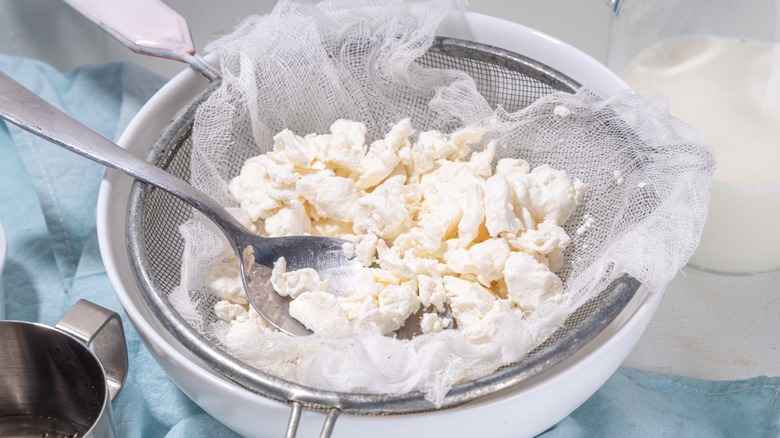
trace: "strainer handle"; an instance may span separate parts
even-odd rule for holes
[[[192,206],[205,215],[221,228],[225,233],[232,236],[249,233],[231,214],[215,201],[191,185],[144,160],[136,157],[124,149],[98,134],[55,107],[0,71],[0,117],[46,140],[101,164],[121,171],[133,177],[162,189]]]
[[[303,408],[302,404],[299,402],[293,402],[291,406],[291,412],[287,429],[285,434],[285,438],[296,438],[297,430],[300,420],[300,416],[302,412]],[[337,418],[341,411],[337,408],[331,408],[328,412],[320,434],[320,438],[330,438],[332,434]]]

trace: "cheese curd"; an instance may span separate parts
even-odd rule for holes
[[[270,281],[275,291],[282,296],[288,296],[294,299],[298,297],[305,292],[320,291],[327,291],[328,285],[327,280],[321,281],[318,272],[311,268],[306,268],[288,272],[286,266],[286,261],[284,257],[280,257],[274,264],[271,275]]]
[[[228,347],[239,348],[246,338],[254,336],[260,333],[272,333],[274,330],[254,309],[245,305],[236,304],[226,300],[222,300],[217,302],[214,308],[216,317],[229,323],[229,328],[225,338],[225,342]]]
[[[309,234],[341,238],[353,242],[344,246],[344,253],[365,265],[354,288],[341,297],[327,292],[327,285],[311,268],[288,272],[283,257],[275,264],[270,281],[280,295],[291,297],[290,314],[315,333],[333,330],[369,330],[388,335],[402,327],[410,317],[421,310],[420,325],[424,334],[455,328],[471,343],[489,343],[504,317],[524,317],[546,302],[561,300],[564,285],[555,273],[563,265],[563,253],[572,241],[562,226],[574,212],[588,186],[545,164],[534,168],[522,159],[496,159],[496,144],[480,127],[466,127],[448,135],[437,131],[414,133],[410,120],[403,119],[369,147],[365,144],[366,127],[358,122],[339,120],[332,124],[329,134],[299,136],[286,129],[275,136],[273,151],[247,160],[240,174],[229,183],[229,192],[260,234],[266,236]],[[245,299],[237,273],[218,263],[211,274],[209,286],[221,300],[214,309],[217,317],[231,324],[230,337],[249,335],[252,330],[267,331]]]

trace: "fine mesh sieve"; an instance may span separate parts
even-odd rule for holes
[[[146,301],[164,326],[187,348],[207,363],[216,373],[248,390],[273,399],[313,409],[338,413],[379,415],[416,413],[432,410],[434,406],[419,393],[396,396],[348,393],[318,390],[281,379],[252,367],[226,353],[219,340],[202,334],[197,324],[182,317],[167,298],[179,284],[184,241],[178,227],[193,216],[191,209],[176,198],[140,183],[135,183],[131,194],[127,225],[128,249],[134,274]],[[510,113],[522,109],[544,96],[557,91],[575,93],[580,84],[557,71],[528,58],[496,48],[463,40],[436,38],[429,51],[416,62],[424,68],[456,69],[467,73],[492,107],[500,106]],[[564,324],[522,361],[502,368],[484,377],[456,385],[445,397],[440,408],[447,408],[512,391],[575,353],[613,321],[635,294],[641,283],[630,277],[622,275],[570,315]],[[220,84],[214,83],[176,117],[152,149],[149,159],[160,167],[185,180],[190,180],[191,137],[196,109]],[[408,114],[421,129],[426,127],[425,112],[416,110],[426,104],[413,95],[390,96],[409,109]],[[227,164],[231,175],[237,175],[244,161],[254,154],[248,149],[237,149],[228,155]],[[197,302],[198,312],[205,317],[213,318],[214,299]],[[252,131],[248,129],[230,132],[237,144],[252,142]],[[558,273],[565,282],[571,269],[570,262]],[[613,126],[616,135],[631,135]],[[511,156],[512,151],[506,151],[504,156]]]

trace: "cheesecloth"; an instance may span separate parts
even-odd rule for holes
[[[228,194],[227,182],[236,175],[245,159],[272,149],[272,136],[286,127],[300,135],[327,132],[331,122],[341,118],[363,122],[368,128],[367,143],[383,136],[395,122],[409,116],[416,131],[435,129],[449,133],[463,125],[483,125],[498,143],[497,157],[524,158],[533,166],[547,163],[590,185],[590,191],[564,228],[573,240],[558,275],[564,280],[564,302],[543,304],[527,317],[511,316],[503,320],[492,343],[473,346],[454,329],[403,340],[371,334],[293,337],[278,333],[248,337],[244,345],[228,353],[266,373],[313,388],[342,392],[398,395],[420,390],[437,407],[454,384],[484,376],[505,365],[518,362],[554,332],[572,312],[626,273],[641,282],[653,293],[659,293],[693,253],[703,227],[714,160],[706,140],[692,128],[668,115],[664,99],[626,93],[611,97],[586,86],[574,94],[553,91],[535,102],[518,101],[491,89],[479,89],[472,78],[463,71],[426,67],[416,62],[433,43],[436,26],[452,8],[452,2],[440,0],[411,3],[388,0],[340,0],[314,4],[282,0],[270,15],[246,19],[233,33],[210,44],[205,51],[218,54],[223,80],[197,109],[192,134],[190,182],[228,208],[237,207]],[[213,316],[215,299],[204,285],[210,267],[233,253],[213,224],[196,214],[179,228],[184,240],[180,284],[168,297],[178,312],[205,337],[222,346],[228,325]],[[594,221],[585,233],[577,233],[587,215]],[[564,105],[571,113],[563,118],[553,110]]]

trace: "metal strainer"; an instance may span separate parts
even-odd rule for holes
[[[346,393],[318,390],[281,379],[253,368],[225,352],[218,341],[202,335],[179,314],[167,298],[180,281],[181,255],[185,244],[177,228],[193,215],[189,206],[164,192],[136,182],[131,193],[127,224],[128,249],[133,270],[143,296],[157,317],[177,340],[203,360],[219,375],[250,391],[275,400],[293,404],[287,435],[294,434],[302,407],[329,412],[322,435],[329,435],[339,413],[371,415],[409,414],[429,411],[435,408],[419,392],[398,396]],[[446,396],[441,408],[449,408],[513,391],[575,353],[611,323],[633,297],[640,285],[634,278],[622,276],[568,317],[564,325],[520,362],[502,368],[484,377],[456,385]],[[556,70],[525,57],[486,45],[455,39],[437,38],[427,53],[416,61],[423,67],[461,70],[471,76],[491,106],[501,106],[510,112],[518,111],[541,97],[556,91],[575,92],[580,85]],[[174,175],[189,182],[190,175],[191,135],[196,109],[220,84],[214,83],[176,117],[152,149],[149,160]],[[237,152],[229,157],[230,174],[237,175],[247,157]],[[212,316],[215,299],[198,302],[200,314]],[[413,96],[392,96],[414,109]],[[236,132],[237,141],[251,141],[251,132]],[[417,120],[413,112],[408,115],[422,127],[426,120]],[[564,268],[559,274],[565,281],[570,268]]]

